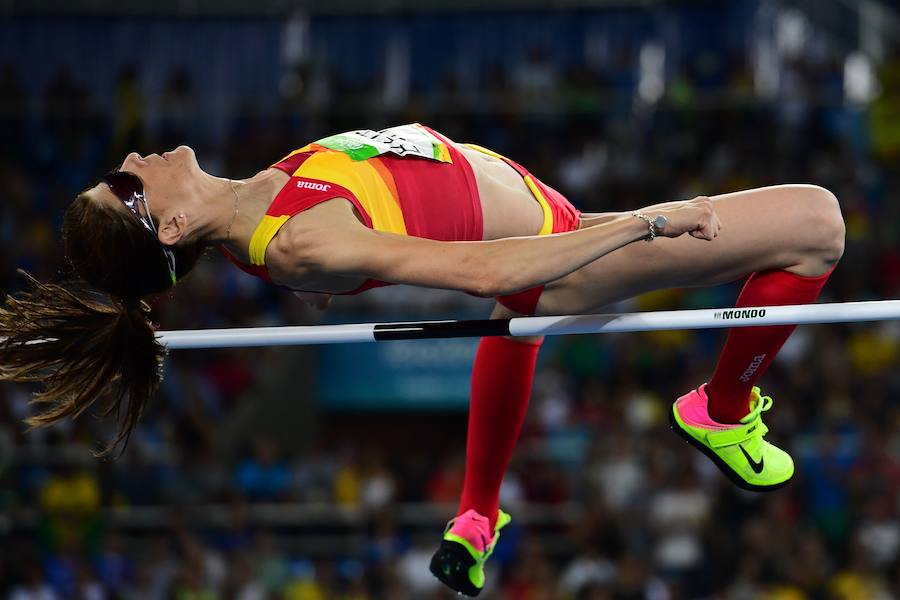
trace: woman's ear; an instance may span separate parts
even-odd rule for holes
[[[164,245],[169,246],[174,246],[183,238],[187,230],[187,216],[183,213],[179,213],[165,221],[161,222],[158,234],[159,241]]]

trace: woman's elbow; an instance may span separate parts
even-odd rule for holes
[[[494,268],[484,263],[476,265],[469,265],[469,268],[464,269],[463,278],[463,290],[478,297],[490,298],[504,294],[504,287],[503,283],[504,277]]]
[[[512,274],[506,274],[499,270],[484,269],[476,276],[470,279],[474,289],[469,292],[481,297],[491,298],[513,294],[529,287],[528,282]]]
[[[479,297],[488,298],[495,297],[502,294],[499,290],[499,285],[491,276],[476,276],[467,280],[464,287],[466,292]]]
[[[472,259],[462,262],[462,275],[466,291],[470,293],[481,297],[490,298],[514,293],[528,287],[528,283],[523,276],[523,269],[512,260],[505,259],[502,255],[491,253],[485,253]]]

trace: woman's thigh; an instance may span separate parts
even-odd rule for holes
[[[723,227],[714,241],[699,240],[687,235],[676,238],[658,238],[651,242],[638,241],[612,252],[564,278],[547,285],[538,305],[538,314],[563,314],[593,311],[611,303],[657,289],[714,285],[732,281],[755,271],[785,268],[800,275],[816,275],[826,272],[840,257],[843,247],[843,223],[837,201],[831,193],[819,187],[803,185],[783,185],[737,192],[711,197]],[[592,216],[586,214],[581,226],[591,226]]]

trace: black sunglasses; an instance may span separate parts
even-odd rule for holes
[[[144,190],[144,184],[138,176],[132,173],[116,169],[106,174],[99,181],[107,184],[112,192],[137,218],[140,222],[154,237],[158,241],[158,231],[150,215],[149,207]],[[174,253],[159,241],[161,249],[162,249],[173,285],[177,284],[176,265]],[[139,211],[139,206],[143,206],[144,210],[143,214]]]

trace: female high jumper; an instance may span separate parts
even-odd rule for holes
[[[164,350],[155,337],[144,298],[167,291],[189,273],[206,247],[220,246],[240,268],[324,306],[330,294],[353,294],[390,283],[449,289],[497,299],[492,318],[587,313],[654,289],[722,284],[747,276],[736,307],[813,303],[844,250],[844,222],[834,194],[815,185],[782,185],[650,206],[627,213],[581,214],[560,194],[513,161],[478,146],[458,144],[417,123],[379,131],[361,130],[328,137],[298,149],[246,181],[214,177],[201,169],[192,150],[184,145],[161,155],[128,154],[121,167],[78,195],[66,212],[63,227],[65,253],[79,281],[53,285],[31,280],[29,290],[6,299],[0,318],[0,380],[37,381],[46,385],[35,400],[47,409],[30,420],[31,425],[47,425],[82,413],[102,396],[121,427],[106,451],[126,441],[160,381]],[[541,338],[482,338],[473,366],[464,489],[457,517],[450,522],[430,567],[435,576],[457,591],[475,597],[484,586],[484,565],[509,517],[497,507],[500,485],[524,419]],[[795,471],[790,455],[763,439],[767,431],[760,415],[773,404],[755,385],[795,327],[772,326],[731,330],[711,379],[674,401],[670,417],[674,430],[706,455],[736,484],[750,490],[771,490],[786,484]]]

